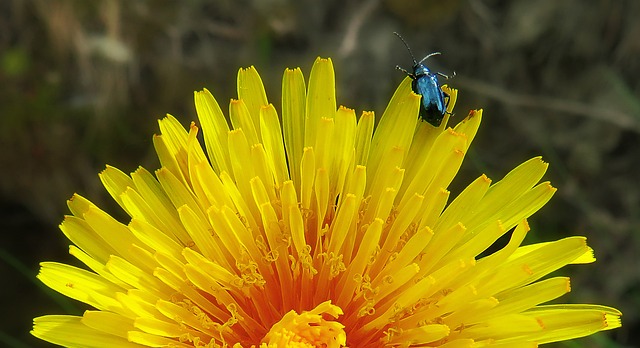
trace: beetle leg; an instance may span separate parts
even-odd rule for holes
[[[416,78],[416,76],[414,74],[410,73],[405,69],[401,67],[398,65],[396,65],[396,69],[401,71],[403,72],[410,77],[415,80]]]
[[[436,74],[446,79],[452,78],[456,76],[455,70],[450,76],[448,75],[446,75],[440,72],[437,72]]]
[[[447,93],[443,91],[442,92],[445,97],[445,114],[449,114],[452,118],[454,114],[451,112],[449,112],[447,111],[450,100],[450,95]]]

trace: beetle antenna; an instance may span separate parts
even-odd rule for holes
[[[427,59],[432,56],[436,55],[440,55],[442,53],[440,52],[435,52],[431,53],[426,56],[420,60],[417,64],[420,64]]]
[[[414,64],[415,65],[419,64],[417,63],[415,58],[410,48],[410,47],[400,34],[396,32],[394,32],[395,35],[399,37],[402,42],[403,42],[407,49],[410,54]]]

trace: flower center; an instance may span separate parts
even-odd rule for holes
[[[331,317],[336,318],[344,313],[341,308],[331,304],[331,301],[327,301],[320,304],[310,311],[305,311],[299,314],[292,310],[284,315],[282,319],[273,325],[262,341],[261,347],[288,347],[292,348],[315,347],[337,348],[346,346],[346,333],[343,326],[340,322],[325,319],[325,317]]]

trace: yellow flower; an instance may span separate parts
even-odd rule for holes
[[[420,97],[412,92],[408,77],[399,86],[374,131],[374,112],[364,112],[358,119],[354,110],[336,106],[334,70],[330,59],[316,59],[307,87],[300,69],[285,70],[282,91],[282,122],[267,98],[258,72],[252,67],[238,72],[238,99],[229,102],[230,128],[215,98],[206,90],[194,93],[207,154],[202,150],[194,123],[186,131],[172,115],[159,121],[161,134],[153,138],[162,167],[154,175],[141,167],[129,175],[109,166],[99,175],[107,190],[132,219],[126,224],[121,223],[78,194],[67,202],[73,216],[67,216],[59,227],[73,243],[69,251],[90,270],[53,262],[44,262],[38,278],[56,291],[94,307],[81,316],[51,315],[35,318],[32,334],[44,340],[68,347],[411,347],[522,347],[575,338],[620,326],[620,311],[599,305],[541,305],[570,291],[569,280],[564,277],[541,278],[566,265],[594,262],[593,253],[581,236],[551,242],[520,246],[529,229],[526,220],[549,200],[556,190],[547,182],[539,183],[548,166],[539,157],[524,162],[495,184],[483,174],[449,203],[448,186],[455,176],[480,125],[482,110],[473,111],[454,128],[446,128],[448,115],[438,129],[418,119]],[[508,244],[490,255],[481,256],[497,239],[513,229]],[[444,87],[450,96],[449,113],[454,105],[458,91]]]

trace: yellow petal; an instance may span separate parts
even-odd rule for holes
[[[297,185],[296,187],[299,193],[300,173],[300,164],[302,157],[302,152],[305,142],[305,121],[306,117],[300,117],[305,114],[306,100],[306,90],[304,78],[300,68],[294,69],[286,69],[283,76],[282,87],[282,113],[284,138],[289,166],[289,172],[293,181]]]
[[[34,336],[52,343],[67,347],[78,348],[116,348],[120,347],[129,348],[143,347],[143,346],[130,342],[125,338],[99,331],[82,323],[82,317],[58,315],[49,315],[40,317],[34,319],[34,328],[31,332]]]
[[[194,92],[194,97],[197,113],[203,130],[205,143],[211,164],[214,169],[219,172],[225,171],[230,172],[230,165],[228,157],[228,147],[226,137],[229,131],[229,127],[220,107],[216,100],[206,88],[202,91],[198,92]]]
[[[398,148],[406,153],[410,147],[418,119],[417,115],[419,110],[420,96],[412,92],[411,87],[411,80],[407,77],[396,90],[380,120],[373,136],[369,158],[367,162],[367,166],[374,175],[379,169],[380,163],[386,163],[383,168],[387,166],[386,162],[382,162],[383,156],[393,148]],[[404,162],[404,156],[401,157],[400,162]]]
[[[323,59],[318,57],[314,63],[309,79],[308,92],[306,96],[305,123],[305,131],[304,146],[313,146],[316,142],[317,126],[319,121],[323,118],[333,118],[336,111],[335,82],[335,76],[333,66],[331,59]]]
[[[260,133],[260,112],[261,108],[269,104],[267,98],[263,83],[257,71],[254,66],[244,69],[239,69],[237,77],[237,85],[238,99],[244,102],[256,128]]]
[[[289,171],[287,167],[286,157],[284,149],[283,135],[277,113],[273,105],[269,104],[268,106],[265,106],[260,109],[260,126],[262,138],[264,145],[265,151],[267,155],[269,167],[274,178],[278,188],[281,186],[284,181],[289,180]]]

